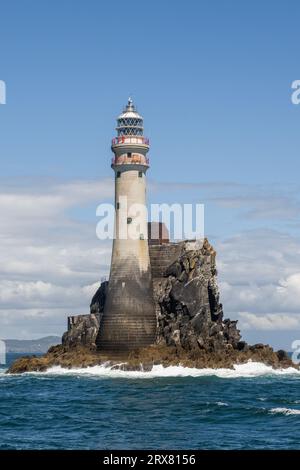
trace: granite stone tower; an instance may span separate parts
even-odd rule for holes
[[[111,165],[115,175],[115,234],[113,244],[111,266],[108,288],[104,311],[96,343],[99,350],[114,352],[124,352],[147,346],[155,342],[157,324],[154,305],[147,231],[146,190],[146,172],[149,167],[149,160],[146,155],[149,150],[149,140],[143,136],[143,119],[138,113],[130,97],[128,103],[122,114],[117,119],[117,137],[112,140],[112,150],[114,154]]]

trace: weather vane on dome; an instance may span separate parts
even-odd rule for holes
[[[130,98],[129,96],[128,101],[126,108],[127,110],[134,111],[135,107],[133,103],[133,101],[131,97]]]

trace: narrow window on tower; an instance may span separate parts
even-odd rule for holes
[[[127,153],[127,157],[130,158],[132,157],[132,153]]]
[[[141,171],[139,171],[139,177],[142,178],[143,174],[143,172]]]
[[[120,204],[118,201],[116,205],[117,210],[120,209]]]
[[[127,220],[127,224],[130,224],[132,222],[132,218],[130,217],[128,217]]]
[[[119,170],[117,173],[117,178],[120,178],[121,177],[121,173]]]

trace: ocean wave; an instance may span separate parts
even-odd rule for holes
[[[292,415],[300,415],[300,410],[298,409],[283,408],[277,407],[279,408],[274,408],[269,410],[269,413],[274,414]]]
[[[168,377],[200,377],[213,376],[226,379],[237,378],[247,378],[265,376],[273,376],[300,375],[300,371],[292,367],[284,369],[275,369],[262,363],[254,362],[248,362],[248,363],[236,365],[231,369],[222,368],[218,369],[206,368],[207,369],[189,368],[180,366],[173,366],[165,367],[161,365],[154,365],[151,371],[143,371],[142,369],[137,371],[126,371],[114,368],[110,365],[106,364],[84,368],[78,368],[68,369],[57,366],[51,368],[44,372],[30,372],[30,374],[64,375],[89,376],[94,376],[110,378],[145,378],[150,379]]]

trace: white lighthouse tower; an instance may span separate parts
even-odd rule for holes
[[[150,345],[155,341],[156,329],[156,319],[153,296],[150,262],[147,235],[146,184],[146,172],[149,167],[149,160],[146,155],[149,150],[149,141],[143,134],[143,119],[136,110],[130,97],[128,103],[122,114],[117,119],[117,137],[112,140],[112,149],[114,156],[111,165],[115,173],[115,236],[113,244],[111,266],[108,288],[104,311],[97,340],[98,349],[113,352],[124,352]]]

